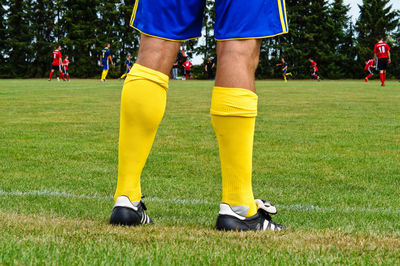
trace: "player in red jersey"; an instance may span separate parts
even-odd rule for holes
[[[391,63],[390,47],[387,43],[383,42],[383,37],[379,36],[378,38],[378,42],[375,46],[373,52],[374,50],[374,60],[378,59],[377,60],[376,62],[377,62],[376,66],[380,73],[381,86],[385,86],[386,74],[387,65]]]
[[[70,79],[68,71],[69,64],[70,62],[68,58],[68,55],[66,55],[66,56],[62,63],[63,73],[66,77],[68,82],[69,80],[70,82]]]
[[[190,79],[191,75],[191,68],[193,64],[189,61],[189,58],[187,58],[185,62],[183,64],[186,75],[186,80]]]
[[[367,76],[365,78],[365,82],[368,82],[368,79],[373,76],[372,68],[376,67],[374,65],[374,61],[373,59],[369,59],[369,60],[365,62],[365,66],[364,69],[366,72]]]
[[[320,81],[320,76],[319,78],[317,64],[314,60],[313,62],[313,59],[309,58],[309,63],[310,61],[311,65],[310,67],[313,69],[313,73],[311,75],[316,78],[317,78],[318,81]]]
[[[53,58],[52,69],[50,73],[49,78],[48,80],[51,81],[52,76],[55,70],[59,71],[61,78],[65,81],[66,81],[63,73],[62,72],[61,65],[62,67],[62,55],[60,51],[61,49],[61,45],[57,45],[57,46],[56,50],[53,51],[52,56]]]

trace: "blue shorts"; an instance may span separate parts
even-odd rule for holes
[[[286,69],[282,70],[282,74],[285,75],[286,75],[287,71],[287,67]]]
[[[108,62],[104,63],[105,62],[102,62],[103,66],[103,70],[109,70],[109,66]]]
[[[289,32],[288,30],[285,5],[284,0],[215,0],[216,15],[214,29],[215,39],[220,40],[265,38]],[[130,24],[134,28],[146,35],[174,41],[182,41],[200,37],[202,28],[205,0],[136,0]]]

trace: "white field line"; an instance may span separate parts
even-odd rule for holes
[[[356,212],[361,213],[370,213],[393,214],[400,214],[400,209],[398,208],[386,207],[388,208],[366,208],[350,207],[346,208],[322,207],[309,204],[281,205],[275,205],[281,209],[297,211],[309,212],[330,213],[336,212],[343,213],[352,213]],[[75,194],[67,192],[57,191],[43,190],[21,191],[8,191],[0,190],[0,196],[41,196],[61,198],[86,199],[93,200],[103,200],[112,201],[113,196],[109,195],[100,195],[94,194],[90,195],[86,194]],[[216,205],[219,203],[217,201],[213,201],[196,199],[180,199],[174,198],[170,199],[166,199],[155,197],[146,197],[144,201],[157,202],[167,202],[179,204],[184,205]]]

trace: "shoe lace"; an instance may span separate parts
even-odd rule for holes
[[[270,214],[274,215],[277,214],[277,211],[275,206],[271,202],[259,199],[256,199],[255,201],[258,207],[258,209],[266,213],[266,214]]]
[[[139,201],[141,202],[139,203],[143,210],[147,210],[147,208],[143,201]]]

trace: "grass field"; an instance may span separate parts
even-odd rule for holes
[[[253,176],[255,196],[275,202],[279,212],[275,220],[291,227],[291,231],[272,233],[222,233],[214,230],[221,190],[219,161],[216,140],[211,126],[209,112],[212,83],[207,81],[171,81],[167,109],[142,177],[142,184],[149,215],[154,219],[156,225],[136,228],[110,227],[108,221],[113,204],[112,197],[116,184],[120,93],[123,84],[114,80],[103,84],[93,80],[73,80],[69,83],[48,82],[44,80],[0,80],[0,264],[224,264],[361,264],[379,263],[391,265],[400,263],[400,82],[390,81],[382,89],[376,80],[366,84],[360,81],[293,81],[286,84],[280,81],[257,81],[259,105],[255,137]]]

